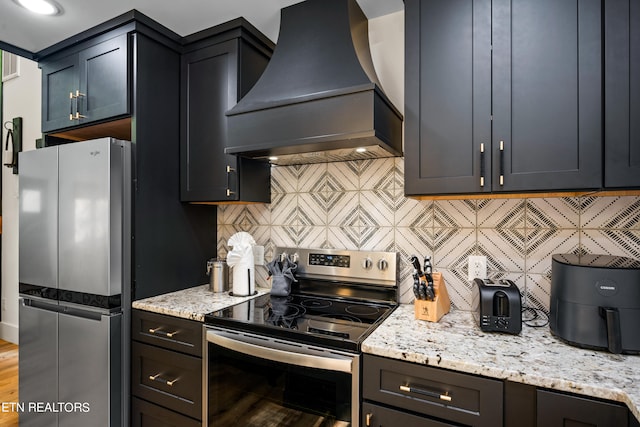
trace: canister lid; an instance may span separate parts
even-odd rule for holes
[[[580,255],[572,254],[554,254],[551,260],[564,264],[589,267],[625,269],[640,269],[640,261],[627,257],[607,255],[587,254]]]

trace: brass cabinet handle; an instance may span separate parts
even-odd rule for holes
[[[435,392],[418,388],[415,388],[408,385],[401,385],[399,390],[406,392],[419,394],[440,399],[448,402],[452,402],[452,397],[447,393],[449,392],[441,393]]]
[[[480,146],[480,186],[484,188],[485,180],[485,150],[484,143],[481,143]]]
[[[500,186],[504,186],[504,141],[500,140],[500,173],[499,182]]]
[[[170,332],[166,332],[162,331],[160,327],[156,328],[151,328],[147,331],[152,334],[157,335],[164,336],[168,338],[173,338],[178,332],[179,331]]]
[[[365,417],[366,419],[366,426],[369,427],[371,426],[371,421],[373,417],[373,414],[371,413],[367,413]]]
[[[157,373],[159,374],[149,376],[149,379],[153,381],[160,382],[169,386],[173,386],[174,383],[178,381],[179,378],[172,380],[171,381],[160,378],[161,373]]]
[[[228,197],[230,197],[236,193],[230,189],[230,175],[231,173],[236,171],[237,170],[229,165],[227,165],[226,168],[226,195]]]

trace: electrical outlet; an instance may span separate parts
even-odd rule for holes
[[[487,263],[486,256],[468,256],[468,280],[471,281],[476,278],[486,279],[487,275]]]
[[[265,265],[264,260],[264,246],[255,245],[251,248],[253,249],[254,261],[254,265],[262,266]]]
[[[2,298],[1,303],[1,309],[2,311],[6,311],[6,298]]]

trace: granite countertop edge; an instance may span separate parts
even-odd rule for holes
[[[617,355],[602,351],[587,350],[568,345],[552,335],[548,327],[535,328],[524,326],[520,335],[481,332],[474,320],[472,313],[467,311],[453,311],[442,318],[440,322],[434,323],[415,319],[413,304],[402,304],[361,344],[363,353],[497,379],[510,381],[624,403],[640,422],[640,355]]]

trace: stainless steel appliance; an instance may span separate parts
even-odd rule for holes
[[[261,426],[267,420],[281,427],[306,426],[360,426],[359,409],[361,342],[396,308],[398,299],[397,276],[398,254],[390,252],[373,252],[319,249],[276,248],[276,253],[297,263],[296,279],[288,296],[263,295],[205,316],[208,366],[207,382],[208,426]]]
[[[22,153],[19,187],[19,287],[20,295],[19,318],[19,395],[26,408],[20,415],[20,426],[119,426],[124,424],[124,406],[128,405],[123,368],[126,364],[123,349],[123,304],[130,299],[125,290],[131,290],[130,242],[131,238],[131,143],[104,138],[97,140],[51,147]]]
[[[557,254],[552,256],[552,266],[550,304],[550,329],[553,334],[573,345],[594,349],[607,350],[613,353],[640,353],[640,335],[637,330],[640,320],[640,261],[625,257],[605,255],[593,255]]]
[[[512,280],[500,280],[495,282],[490,279],[485,279],[475,278],[473,285],[472,300],[473,314],[482,331],[491,332],[502,332],[514,334],[520,334],[522,327],[522,309],[521,296],[518,288]]]

